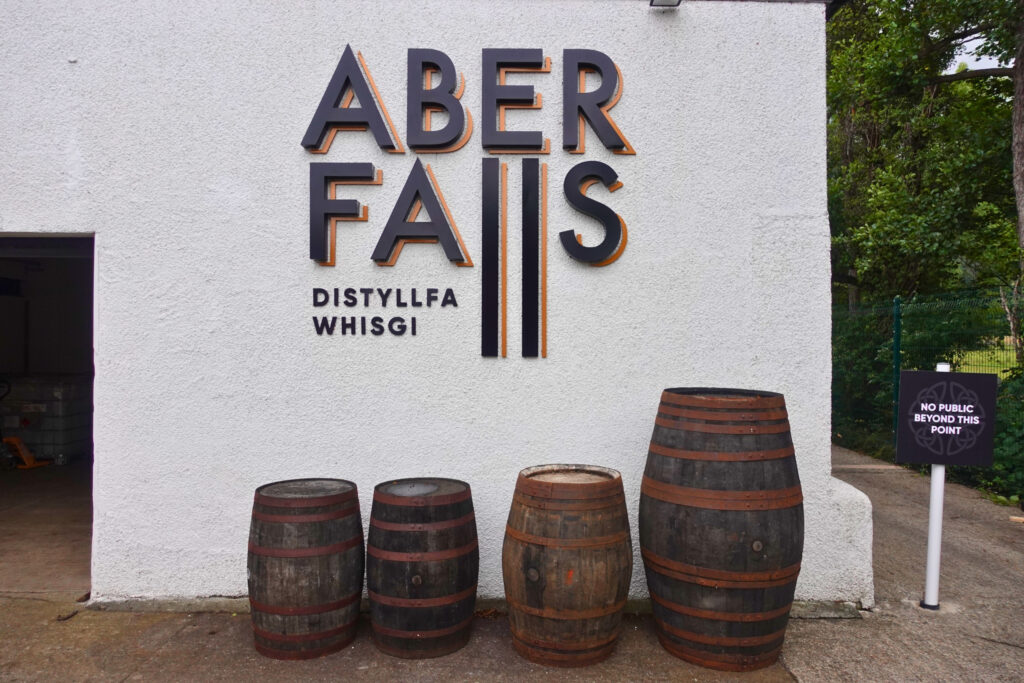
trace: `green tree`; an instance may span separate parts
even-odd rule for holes
[[[968,285],[1000,285],[1019,363],[1024,365],[1024,337],[1020,326],[1024,297],[1024,63],[1024,0],[839,0],[828,7],[829,194],[833,241],[833,281],[845,285],[852,299],[888,299],[897,294],[923,294]],[[999,59],[1000,67],[976,70],[965,64],[948,74],[965,42],[982,41],[976,53]]]

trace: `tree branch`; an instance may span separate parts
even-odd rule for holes
[[[842,7],[848,4],[850,0],[831,0],[826,7],[826,21],[830,20]]]
[[[992,68],[968,70],[950,74],[946,74],[930,79],[934,83],[941,83],[996,76],[1000,76],[1013,77],[1013,69],[1009,67]]]

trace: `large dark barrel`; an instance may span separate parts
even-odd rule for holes
[[[768,666],[776,660],[781,650],[802,556],[803,540],[802,495],[783,395],[759,391],[676,388],[663,391],[642,483],[639,518],[641,547],[659,640],[669,652],[693,663],[721,670],[745,671]]]
[[[333,479],[300,479],[274,483],[259,487],[255,493],[248,549],[248,583],[255,647],[261,654],[278,659],[304,659],[320,656],[341,649],[355,637],[364,568],[363,538],[356,485],[348,481]]]
[[[448,654],[464,646],[469,638],[475,603],[479,563],[476,526],[470,487],[465,482],[438,478],[416,478],[382,483],[375,487],[367,547],[367,578],[374,643],[384,653],[407,658],[427,658]]]
[[[612,653],[618,636],[632,572],[632,550],[621,475],[615,470],[587,465],[547,465],[524,469],[519,475],[506,529],[502,560],[504,583],[514,647],[520,654],[531,661],[554,666],[582,666],[601,661]]]

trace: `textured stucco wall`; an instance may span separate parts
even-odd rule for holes
[[[500,547],[516,474],[521,467],[548,462],[588,462],[617,468],[623,473],[634,528],[642,472],[660,390],[668,386],[732,386],[785,392],[806,499],[807,537],[798,598],[872,600],[870,506],[865,496],[829,476],[830,334],[828,233],[825,196],[824,9],[816,3],[688,2],[676,11],[654,11],[638,0],[575,0],[504,3],[428,0],[379,2],[328,3],[120,2],[7,6],[0,33],[4,66],[0,115],[0,231],[96,233],[96,377],[93,596],[99,600],[241,594],[245,591],[245,548],[252,490],[262,482],[305,476],[338,476],[358,482],[365,520],[373,485],[387,478],[434,475],[463,478],[473,485],[481,547],[480,595],[501,596]],[[526,77],[544,96],[544,110],[511,115],[515,129],[541,128],[550,138],[549,358],[519,358],[518,156],[510,162],[509,358],[485,360],[479,353],[480,268],[455,268],[435,246],[409,246],[394,269],[376,267],[368,258],[415,156],[382,155],[366,134],[344,133],[326,157],[307,154],[298,144],[346,43],[363,53],[403,139],[407,48],[444,49],[469,81],[463,101],[479,121],[481,47],[541,47],[554,62],[552,75]],[[561,179],[579,159],[560,150],[562,48],[602,49],[621,66],[626,88],[612,115],[638,151],[636,157],[612,156],[589,134],[586,158],[609,162],[625,185],[604,199],[627,220],[631,240],[619,262],[595,269],[570,260],[553,235],[568,228],[596,240],[601,232],[561,199]],[[453,287],[459,308],[422,310],[418,337],[317,337],[312,328],[312,287]],[[342,224],[338,268],[321,268],[307,260],[309,162],[372,161],[385,170],[385,184],[356,194],[371,207],[371,222]],[[431,164],[473,259],[480,255],[480,129],[464,150],[423,159]],[[646,592],[638,554],[632,596]]]

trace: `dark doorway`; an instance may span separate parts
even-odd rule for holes
[[[94,241],[92,236],[0,236],[0,491],[0,593],[84,593],[89,591],[91,538],[93,442],[93,293]]]

